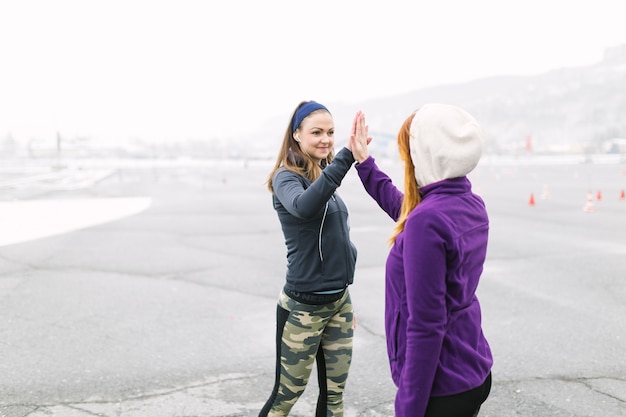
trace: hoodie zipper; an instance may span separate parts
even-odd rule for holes
[[[319,255],[321,262],[323,262],[322,245],[322,233],[324,224],[328,209],[329,203],[330,202],[326,202],[326,203],[322,219],[320,226],[318,242],[318,247]],[[334,194],[331,196],[331,200],[336,201]]]

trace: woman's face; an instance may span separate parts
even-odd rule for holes
[[[302,150],[311,157],[314,161],[318,163],[329,155],[334,145],[334,121],[331,115],[326,110],[319,110],[312,113],[303,120],[294,134],[294,139],[298,142]]]

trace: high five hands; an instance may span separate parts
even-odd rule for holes
[[[369,157],[368,145],[372,141],[372,137],[368,136],[368,126],[365,121],[365,115],[360,109],[356,114],[353,122],[349,142],[349,148],[352,152],[355,160],[360,163]]]

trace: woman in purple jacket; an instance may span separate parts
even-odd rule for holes
[[[392,377],[398,389],[395,401],[395,417],[471,417],[477,415],[491,388],[492,353],[481,328],[481,310],[476,294],[487,251],[489,221],[483,200],[472,192],[470,182],[466,176],[477,165],[483,150],[483,131],[474,118],[459,107],[442,104],[426,104],[409,116],[398,133],[399,154],[404,164],[404,190],[400,191],[369,155],[367,145],[371,141],[364,115],[360,113],[353,124],[350,141],[359,176],[367,192],[396,223],[386,264],[385,322],[388,353]]]

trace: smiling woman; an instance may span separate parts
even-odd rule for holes
[[[129,197],[127,198],[114,198],[47,200],[36,200],[0,202],[0,246],[4,246],[61,234],[113,221],[139,213],[150,207],[152,200],[147,197]]]

